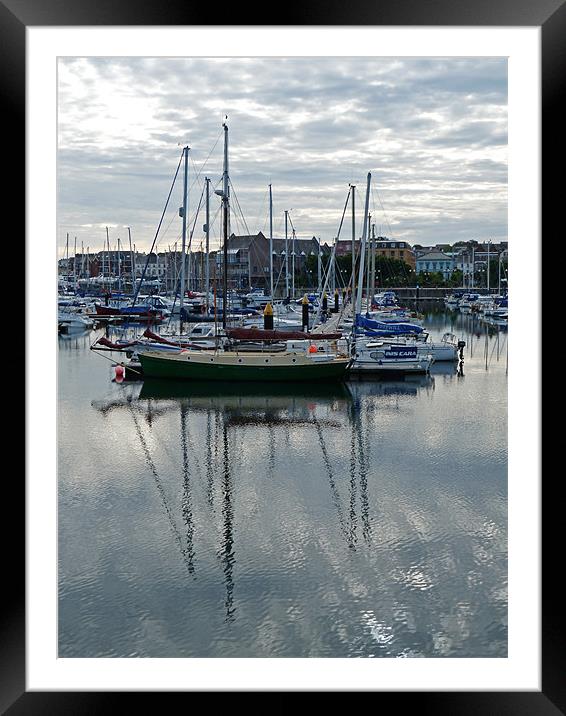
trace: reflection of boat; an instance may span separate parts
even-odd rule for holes
[[[85,338],[91,334],[91,328],[79,328],[69,331],[59,331],[58,338],[61,345],[66,342],[75,341],[80,338]]]
[[[366,397],[398,395],[417,395],[419,390],[434,387],[434,378],[427,374],[423,375],[413,375],[402,380],[381,380],[377,381],[373,379],[365,381],[361,380],[347,384],[355,400]]]
[[[144,381],[138,399],[172,399],[202,397],[236,398],[240,403],[252,398],[279,397],[284,398],[283,405],[289,405],[291,399],[298,397],[308,400],[313,399],[320,400],[351,399],[349,388],[345,383],[313,383],[305,384],[301,382],[281,382],[250,384],[238,384],[220,381],[209,384],[199,382],[191,383],[148,378]]]
[[[431,375],[457,375],[460,364],[454,361],[450,362],[434,362],[431,366],[429,371]]]

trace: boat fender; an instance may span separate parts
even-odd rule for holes
[[[310,354],[317,353],[317,347],[314,345],[310,345],[308,351]]]
[[[121,364],[117,364],[115,367],[115,376],[117,381],[120,382],[124,379],[124,366]]]

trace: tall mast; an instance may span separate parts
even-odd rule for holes
[[[490,285],[490,246],[491,240],[492,239],[488,240],[488,245],[487,266],[487,292],[489,295]]]
[[[187,211],[188,199],[188,155],[189,147],[185,146],[183,150],[184,162],[184,173],[183,196],[183,205],[180,212],[182,216],[182,240],[181,263],[180,292],[180,312],[182,311],[184,302],[185,286],[185,264],[186,242]]]
[[[295,238],[296,236],[294,226],[292,229],[292,293],[293,299],[295,296]]]
[[[75,235],[74,245],[74,249],[73,268],[73,274],[74,282],[73,289],[75,292],[76,288],[76,256],[77,252],[76,250],[77,238]]]
[[[108,228],[106,225],[106,234],[107,254],[107,268],[108,272],[109,284],[110,286],[110,262],[109,235]]]
[[[369,314],[370,306],[370,279],[371,257],[370,248],[371,240],[368,239],[367,244],[367,258],[366,281],[366,314]],[[371,213],[368,216],[368,228],[371,224]]]
[[[120,292],[121,290],[121,261],[120,244],[120,240],[118,237],[117,241],[118,255],[118,288]]]
[[[225,121],[223,124],[224,134],[224,157],[223,186],[222,190],[215,190],[215,193],[221,196],[222,200],[223,214],[223,298],[222,325],[225,330],[226,327],[226,319],[228,307],[228,280],[227,276],[228,270],[228,229],[229,207],[229,184],[228,161],[228,127]]]
[[[69,264],[69,252],[68,248],[69,242],[69,235],[67,231],[66,238],[66,272],[65,291],[67,290],[68,286],[68,281],[70,273]]]
[[[130,274],[132,278],[132,290],[135,294],[135,279],[134,266],[132,249],[131,232],[130,227],[128,227],[129,244],[130,250]]]
[[[471,282],[471,286],[472,290],[474,288],[474,284],[475,260],[475,250],[473,246],[472,247],[472,263]]]
[[[224,161],[223,184],[223,195],[222,199],[224,214],[223,220],[224,226],[224,265],[223,288],[223,328],[226,328],[228,307],[228,227],[229,205],[228,143],[228,127],[226,123],[223,124],[224,132]]]
[[[365,247],[367,231],[369,199],[371,180],[371,173],[368,172],[364,216],[362,237],[360,253],[360,260],[357,297],[356,304],[356,314],[361,314],[361,305],[364,271]]]
[[[206,187],[206,230],[205,228],[206,236],[206,257],[205,280],[205,287],[204,287],[206,298],[206,314],[210,313],[209,301],[210,281],[209,248],[210,226],[209,227],[210,215],[209,213],[210,209],[209,205],[210,199],[210,179],[205,177]]]
[[[286,297],[289,297],[289,283],[288,260],[288,212],[289,211],[285,210],[285,266],[286,288]]]
[[[373,301],[373,297],[375,294],[375,266],[376,262],[375,241],[375,223],[372,226],[371,251],[371,289],[370,308]]]
[[[319,236],[318,238],[317,269],[317,292],[322,291],[322,287],[321,282],[322,282],[321,271],[321,240]]]
[[[270,183],[269,187],[270,227],[270,241],[269,245],[270,255],[270,299],[273,303],[274,296],[273,295],[274,288],[273,287],[273,215],[272,192],[272,186]]]
[[[355,185],[351,185],[352,211],[352,232],[351,241],[352,245],[351,249],[352,253],[352,298],[353,300],[356,282],[355,281],[355,189]]]

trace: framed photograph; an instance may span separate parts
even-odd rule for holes
[[[462,2],[413,7],[408,2],[340,10],[315,3],[286,15],[284,25],[256,25],[247,11],[211,24],[208,13],[176,3],[133,11],[124,3],[86,5],[0,0],[7,135],[26,150],[26,553],[13,570],[13,599],[3,618],[1,707],[9,714],[112,708],[112,692],[241,691],[372,691],[423,702],[436,713],[559,713],[566,706],[555,587],[542,588],[541,533],[547,548],[559,541],[553,517],[542,519],[540,410],[541,370],[541,135],[545,129],[545,170],[558,162],[564,142],[557,128],[566,11],[562,2],[471,8]],[[555,184],[545,189],[547,217],[560,205]],[[23,202],[16,182],[9,185],[9,205]],[[508,280],[513,281],[511,325],[507,330]]]

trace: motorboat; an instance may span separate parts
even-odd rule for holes
[[[421,352],[417,346],[393,343],[380,340],[361,343],[356,341],[352,350],[353,361],[349,372],[352,376],[369,375],[382,376],[393,375],[424,374],[428,373],[434,360],[433,354]]]
[[[84,331],[93,327],[94,321],[89,317],[78,312],[60,309],[58,311],[58,332],[65,333],[73,331]]]

